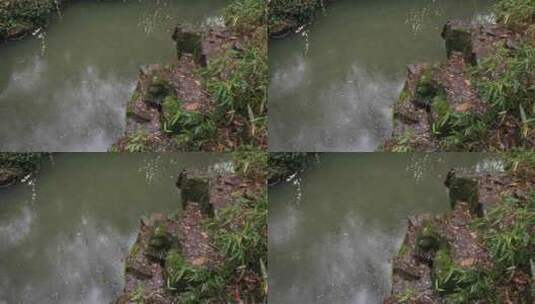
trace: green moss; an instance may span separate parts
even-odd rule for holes
[[[407,253],[409,252],[409,248],[406,244],[402,244],[398,252],[398,256],[403,256]]]
[[[423,227],[419,232],[417,236],[416,243],[419,249],[425,251],[437,251],[446,244],[443,239],[439,233],[437,232],[436,228],[430,220],[429,222],[425,223]]]
[[[165,99],[169,96],[175,96],[174,90],[171,84],[166,80],[157,76],[155,76],[152,80],[147,89],[143,98],[144,101],[157,105],[161,105]]]
[[[176,42],[177,54],[179,60],[185,54],[192,54],[194,58],[198,61],[200,61],[202,50],[202,36],[200,33],[190,30],[184,30],[178,27],[173,36],[173,38]]]
[[[398,99],[401,104],[402,102],[402,104],[410,101],[410,94],[407,88],[404,88],[400,94],[399,99]]]
[[[471,177],[462,177],[454,176],[447,181],[448,185],[451,208],[454,209],[458,202],[463,202],[467,203],[469,207],[472,214],[478,216],[482,215],[481,205],[479,201],[479,182],[477,178]]]

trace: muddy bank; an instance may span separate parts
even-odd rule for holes
[[[225,303],[230,302],[261,303],[266,302],[267,290],[266,282],[267,276],[267,203],[265,193],[265,176],[249,175],[226,172],[221,173],[189,170],[185,170],[178,176],[177,187],[181,190],[182,212],[178,215],[153,214],[150,218],[141,220],[139,233],[137,239],[125,261],[125,287],[123,293],[115,303],[136,303],[140,301],[146,303]]]
[[[0,188],[10,186],[18,182],[26,176],[38,170],[41,159],[47,155],[44,153],[0,153]]]
[[[388,151],[493,151],[498,150],[507,151],[518,147],[531,148],[535,143],[531,122],[533,115],[533,68],[535,64],[533,32],[534,27],[532,19],[527,11],[535,8],[533,4],[527,5],[525,13],[519,13],[520,3],[509,6],[508,1],[499,1],[493,12],[498,23],[474,24],[466,21],[454,20],[447,23],[443,29],[441,37],[445,40],[447,61],[437,64],[416,64],[408,66],[408,73],[404,88],[393,108],[393,116],[394,124],[392,138],[385,143],[384,149]]]
[[[466,303],[470,302],[491,303],[533,303],[534,297],[532,290],[534,283],[533,264],[535,245],[535,213],[533,209],[535,198],[531,189],[535,182],[532,167],[515,171],[509,171],[499,174],[491,174],[450,171],[445,184],[449,189],[451,212],[442,216],[422,215],[411,217],[408,221],[408,230],[399,252],[393,261],[392,295],[384,303]]]
[[[228,151],[244,145],[259,147],[263,149],[267,148],[266,131],[267,42],[264,8],[263,1],[248,1],[236,0],[227,7],[219,24],[195,28],[188,25],[177,25],[173,35],[177,50],[177,61],[166,65],[148,65],[140,68],[136,89],[127,106],[127,126],[125,136],[119,140],[114,149],[121,151],[170,151],[183,150]]]

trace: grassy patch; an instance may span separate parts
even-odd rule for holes
[[[448,300],[448,303],[470,303],[477,301],[487,303],[499,303],[504,300],[503,294],[496,292],[500,290],[508,289],[507,296],[512,298],[514,303],[529,303],[529,282],[522,288],[515,284],[513,278],[521,274],[529,281],[530,265],[535,258],[535,194],[527,201],[521,201],[512,197],[505,198],[503,203],[489,211],[487,216],[476,221],[474,227],[480,236],[492,259],[493,265],[488,269],[477,267],[466,268],[455,265],[448,247],[443,247],[436,253],[433,265],[433,280],[435,290]]]

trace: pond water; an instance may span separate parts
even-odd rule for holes
[[[113,1],[83,1],[75,0],[67,6],[58,18],[40,35],[0,46],[0,146],[2,151],[106,151],[123,132],[125,125],[126,102],[133,91],[139,66],[144,64],[172,62],[177,54],[171,36],[176,23],[200,23],[213,20],[228,1],[224,0],[135,0]]]
[[[183,154],[127,154],[123,155],[94,153],[72,154],[57,154],[50,160],[45,161],[38,175],[29,179],[26,183],[0,189],[0,304],[17,303],[69,304],[73,303],[94,304],[110,303],[122,289],[124,277],[124,265],[123,260],[136,237],[140,218],[155,213],[169,213],[178,212],[181,203],[179,190],[175,186],[178,173],[185,168],[204,168],[224,161],[226,155],[193,153]]]
[[[391,135],[391,106],[400,93],[406,74],[406,66],[411,63],[426,62],[437,62],[445,57],[444,43],[440,36],[442,28],[447,20],[457,18],[487,19],[491,0],[339,0],[333,1],[306,31],[307,36],[297,35],[281,40],[271,41],[269,58],[271,81],[269,92],[269,143],[271,151],[373,151]]]
[[[390,293],[391,265],[390,260],[397,252],[404,236],[409,216],[424,213],[438,213],[450,210],[447,190],[443,184],[447,173],[453,167],[473,168],[477,170],[499,170],[499,164],[487,155],[473,153],[435,154],[336,153],[321,155],[319,163],[308,170],[298,179],[269,189],[269,241],[270,303],[302,303],[379,304]]]

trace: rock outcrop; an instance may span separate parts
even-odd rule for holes
[[[501,204],[504,194],[525,197],[533,185],[533,181],[520,180],[506,173],[498,174],[477,174],[466,172],[451,171],[448,175],[445,185],[449,188],[449,193],[452,211],[446,215],[434,216],[427,214],[411,217],[408,221],[408,227],[404,241],[398,254],[393,260],[392,294],[384,303],[420,303],[425,304],[448,303],[447,292],[438,290],[436,285],[438,280],[444,279],[452,269],[459,270],[468,270],[487,271],[493,267],[494,263],[490,256],[489,249],[485,246],[479,231],[473,225],[478,219],[486,216],[486,211]],[[514,303],[529,303],[529,285],[516,285],[510,282],[510,286],[503,286],[499,296],[506,303],[508,299]],[[455,288],[459,286],[447,286],[451,282],[441,282],[443,289]]]
[[[205,283],[187,277],[188,272],[199,271],[207,273],[218,270],[224,262],[224,257],[214,244],[207,229],[206,223],[222,208],[234,203],[236,198],[249,196],[253,192],[259,192],[260,186],[240,176],[232,174],[217,174],[194,170],[185,170],[178,176],[177,187],[181,190],[182,210],[177,216],[170,216],[159,214],[154,214],[148,219],[141,219],[140,230],[137,239],[125,261],[125,285],[123,293],[115,303],[156,303],[161,304],[176,303],[178,295],[189,287],[198,284]]]
[[[444,63],[434,65],[426,64],[416,64],[409,66],[406,83],[398,100],[393,106],[393,117],[394,121],[392,138],[385,143],[384,148],[389,151],[397,150],[398,145],[405,146],[417,151],[439,151],[445,149],[441,145],[441,138],[444,134],[448,134],[452,128],[460,128],[464,126],[453,126],[452,117],[470,116],[478,119],[482,118],[489,109],[490,105],[482,101],[472,81],[470,73],[471,66],[478,65],[500,45],[513,47],[519,39],[519,35],[512,32],[502,25],[497,24],[481,25],[475,25],[460,21],[449,21],[444,27],[442,35],[445,41],[447,55],[447,59]],[[513,128],[507,128],[511,133],[493,139],[493,146],[499,147],[504,150],[510,149],[514,144],[512,138],[517,136]],[[472,147],[476,150],[483,149],[478,147]]]

